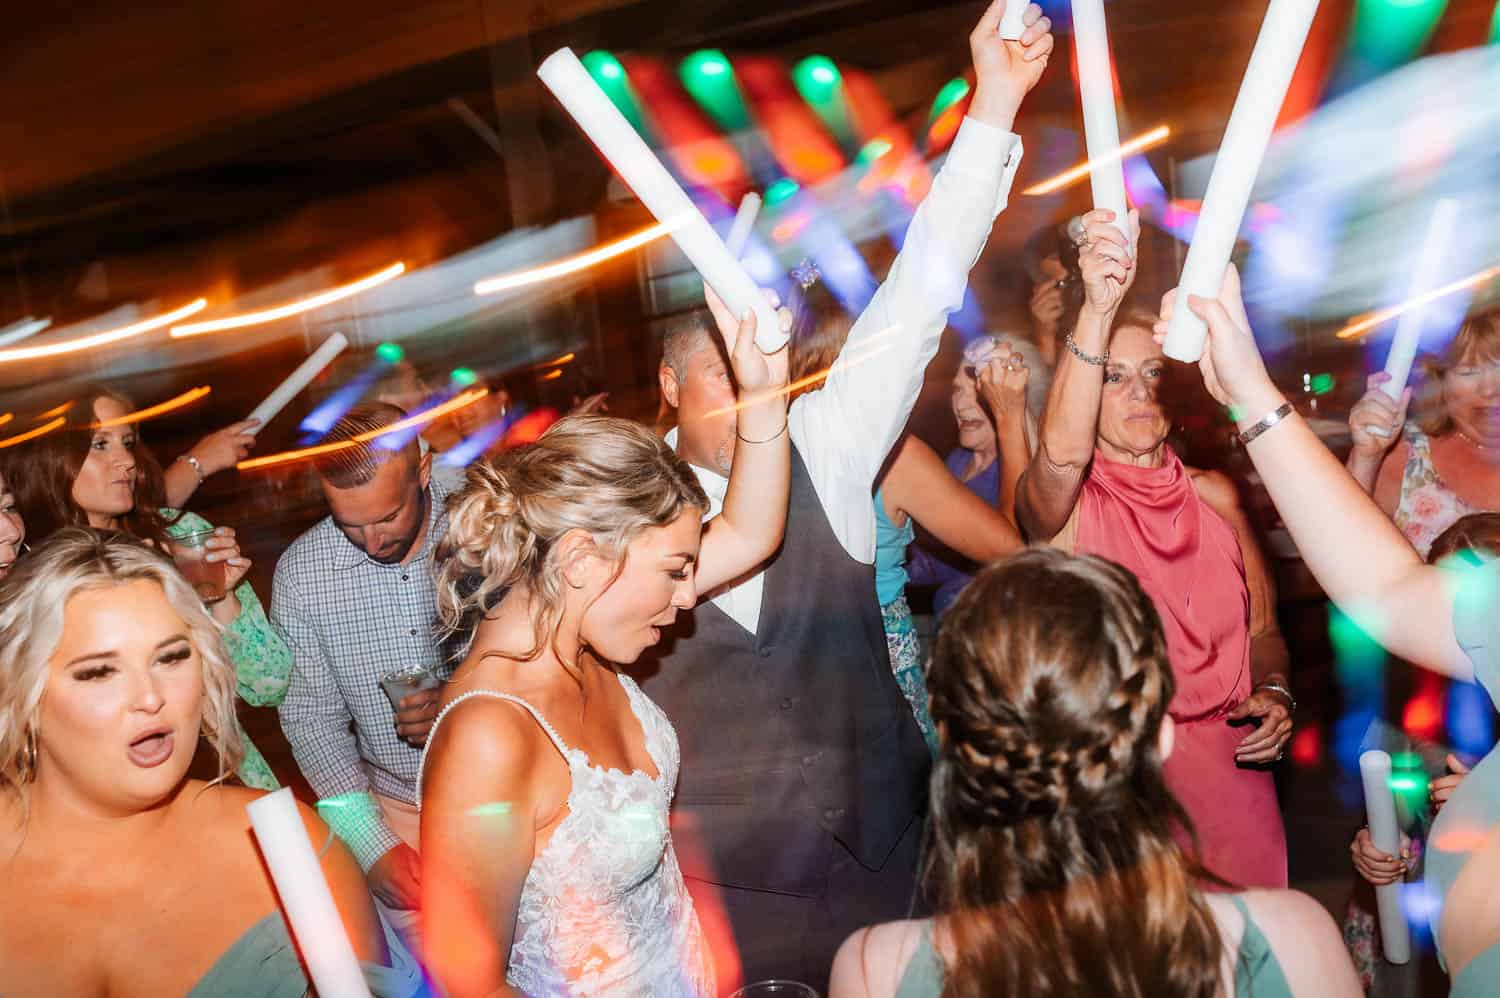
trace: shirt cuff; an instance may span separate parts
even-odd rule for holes
[[[996,216],[1006,207],[1012,185],[1024,152],[1023,144],[1019,135],[1002,130],[965,116],[943,167],[971,176],[987,180],[993,177],[995,163],[1004,163],[995,209]]]
[[[334,832],[351,850],[362,870],[366,872],[387,852],[402,841],[388,825],[373,795],[367,792],[354,792],[320,800],[317,805],[318,813]]]

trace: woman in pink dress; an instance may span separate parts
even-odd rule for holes
[[[1064,341],[1039,436],[1040,445],[1018,487],[1017,515],[1030,539],[1115,561],[1135,573],[1162,618],[1177,690],[1169,710],[1178,727],[1179,749],[1164,766],[1168,785],[1188,813],[1197,832],[1197,858],[1205,871],[1238,887],[1286,887],[1287,877],[1285,836],[1269,765],[1281,757],[1292,730],[1287,650],[1275,623],[1275,594],[1268,570],[1228,477],[1187,467],[1165,442],[1171,427],[1158,397],[1166,361],[1151,335],[1155,315],[1117,314],[1135,275],[1134,216],[1129,241],[1114,227],[1108,210],[1086,214],[1081,257],[1087,300],[1075,328]]]

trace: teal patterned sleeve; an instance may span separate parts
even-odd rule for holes
[[[235,589],[242,610],[223,634],[227,652],[236,669],[239,695],[248,703],[256,707],[278,706],[284,698],[290,682],[292,659],[290,650],[280,636],[272,627],[253,587],[247,581]]]
[[[240,584],[234,591],[242,610],[223,633],[225,649],[236,671],[238,695],[248,704],[258,707],[276,706],[281,703],[289,686],[292,660],[291,651],[271,625],[254,589],[248,581]],[[195,513],[163,510],[163,514],[170,520],[169,534],[175,536],[212,528],[211,524]]]

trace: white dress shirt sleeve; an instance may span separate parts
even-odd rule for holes
[[[949,313],[961,307],[969,273],[984,246],[995,219],[1004,208],[1023,152],[1019,136],[966,117],[947,159],[914,216],[901,251],[880,288],[856,322],[822,389],[800,396],[789,412],[790,432],[806,464],[821,503],[840,542],[853,558],[868,563],[874,560],[875,532],[872,493],[873,481],[905,425],[922,386],[925,368],[937,351]]]

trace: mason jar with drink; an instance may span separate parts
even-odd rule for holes
[[[211,551],[206,545],[215,535],[214,528],[205,528],[174,537],[171,542],[172,557],[178,569],[204,603],[211,604],[224,599],[228,590],[229,566],[225,560],[211,561],[207,558]]]

